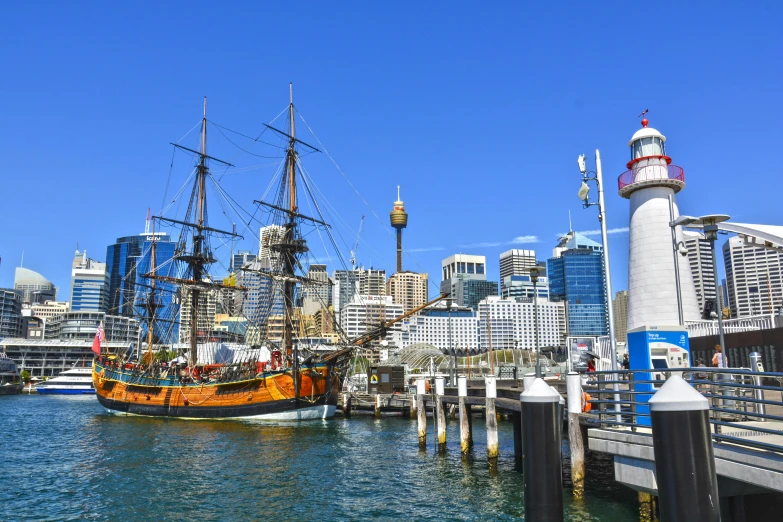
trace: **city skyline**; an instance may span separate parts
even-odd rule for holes
[[[2,223],[0,287],[12,287],[13,269],[25,251],[25,266],[48,277],[66,296],[74,246],[100,253],[119,236],[136,233],[148,207],[160,208],[167,183],[171,146],[198,120],[202,95],[208,95],[212,119],[239,131],[256,132],[285,106],[288,81],[294,82],[297,105],[329,153],[305,157],[323,190],[355,233],[360,215],[368,215],[357,258],[362,265],[394,272],[395,243],[386,213],[399,184],[410,220],[405,233],[405,269],[430,273],[430,294],[437,292],[439,260],[454,253],[486,255],[488,280],[499,281],[497,255],[510,248],[548,250],[572,220],[575,232],[598,231],[595,212],[582,212],[575,194],[579,184],[576,156],[600,148],[604,163],[614,289],[627,289],[628,207],[616,192],[616,177],[626,168],[628,137],[640,126],[636,115],[648,107],[651,124],[670,138],[672,156],[684,168],[687,186],[679,201],[683,214],[727,213],[736,221],[775,224],[775,191],[756,191],[756,185],[778,180],[755,151],[773,150],[780,132],[771,115],[781,103],[774,92],[781,75],[776,69],[756,70],[743,58],[751,54],[766,62],[774,61],[782,46],[772,21],[779,6],[731,12],[679,6],[668,21],[672,30],[657,54],[668,72],[631,85],[625,81],[635,54],[615,43],[638,38],[638,21],[648,14],[639,6],[573,6],[583,27],[611,18],[619,30],[585,39],[577,32],[552,31],[562,22],[556,10],[547,7],[493,6],[480,10],[421,6],[422,17],[410,17],[367,5],[337,16],[316,5],[286,57],[263,56],[263,72],[240,69],[241,80],[227,85],[220,76],[254,57],[253,49],[281,39],[282,26],[261,34],[248,23],[216,12],[216,39],[185,46],[184,29],[203,15],[161,6],[160,19],[178,19],[177,28],[165,28],[133,7],[121,12],[97,6],[87,18],[57,5],[43,13],[19,4],[8,10],[9,30],[2,38],[20,56],[9,65],[11,103],[0,132],[8,164],[7,192],[23,194],[30,178],[59,214],[56,221],[30,211],[23,198],[8,198],[7,214],[26,217],[28,227],[41,231],[34,237],[8,219]],[[233,174],[245,206],[262,194],[273,166]],[[498,200],[498,189],[510,189],[521,195],[534,180],[538,195],[519,206],[519,199]],[[146,34],[135,60],[125,60],[131,27]],[[754,173],[758,182],[729,184],[732,164]],[[437,15],[442,24],[434,30],[452,43],[445,49],[422,20]],[[193,82],[196,56],[217,74]],[[232,151],[217,129],[210,130],[215,152]],[[321,63],[359,75],[324,75]],[[345,226],[341,254],[347,259],[352,239]],[[333,166],[331,156],[361,195],[361,199]],[[68,140],[59,140],[53,129],[68,126]],[[722,80],[703,90],[703,78],[720,76]],[[56,90],[50,90],[50,75],[61,76]],[[428,129],[419,126],[421,113],[427,113]],[[165,78],[163,83],[148,84],[147,77]],[[401,29],[412,36],[403,41],[396,36]],[[248,241],[234,249],[256,250]],[[513,46],[501,35],[516,34]],[[533,72],[545,81],[529,82]],[[61,74],[65,65],[78,74]],[[469,27],[468,38],[455,38]],[[738,73],[725,79],[727,68]],[[505,154],[488,154],[497,147]]]

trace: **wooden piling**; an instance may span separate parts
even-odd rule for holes
[[[410,400],[409,415],[411,419],[415,419],[417,416],[417,406],[416,395],[410,395]]]
[[[351,418],[351,395],[348,393],[343,393],[343,418]]]
[[[499,452],[498,443],[497,420],[495,401],[497,393],[495,376],[485,376],[486,402],[486,414],[487,452],[491,464],[494,459],[497,459]]]
[[[584,443],[582,430],[580,425],[579,418],[582,407],[582,395],[581,378],[577,372],[570,372],[566,377],[568,405],[568,429],[571,460],[571,468],[572,494],[575,499],[582,499],[584,494],[585,468]]]
[[[443,402],[443,397],[445,390],[445,379],[442,377],[436,377],[435,382],[436,399],[435,410],[437,429],[437,441],[439,451],[445,451],[446,447],[446,419],[445,410]]]
[[[418,437],[420,450],[426,449],[426,437],[427,433],[426,418],[426,410],[424,398],[426,391],[424,378],[417,381],[417,387],[416,406],[418,421]]]
[[[639,506],[639,518],[640,522],[653,522],[653,505],[652,500],[653,496],[651,494],[643,492],[638,492]]]
[[[378,394],[376,395],[375,396],[375,402],[374,417],[376,418],[380,418],[381,416],[381,405],[382,401],[381,396],[382,395]]]
[[[467,378],[462,376],[458,378],[458,397],[460,425],[460,433],[461,451],[463,458],[468,455],[473,444],[472,437],[471,405],[466,404],[467,388]]]

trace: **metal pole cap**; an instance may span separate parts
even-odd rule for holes
[[[559,403],[562,399],[561,395],[550,386],[541,378],[536,378],[528,388],[520,396],[520,402],[537,403]]]
[[[670,377],[648,402],[651,411],[688,411],[709,410],[709,401],[704,397],[682,378],[680,375],[675,374]]]

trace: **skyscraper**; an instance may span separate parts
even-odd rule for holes
[[[248,251],[238,251],[240,252],[234,253],[230,261],[229,271],[232,272],[238,271],[242,266],[257,259],[257,255]]]
[[[402,305],[405,312],[409,311],[424,304],[428,301],[428,274],[423,274],[404,271],[406,272],[397,272],[390,277],[387,283],[387,295],[392,296],[393,302]]]
[[[268,323],[271,316],[282,316],[284,312],[283,294],[281,284],[263,273],[272,273],[271,258],[259,258],[245,265],[244,269],[238,271],[236,275],[236,282],[238,286],[242,286],[247,289],[242,303],[242,313],[247,320],[247,343],[258,343],[265,339],[268,332]]]
[[[709,318],[709,313],[714,309],[715,293],[715,275],[710,242],[699,234],[683,231],[683,238],[687,251],[687,261],[690,267],[696,292],[699,310],[704,318]],[[686,268],[682,257],[679,258],[681,270]]]
[[[723,304],[731,308],[732,317],[744,317],[753,315],[777,313],[783,306],[783,252],[747,244],[740,236],[728,238],[723,247],[723,253],[726,276],[726,291],[728,295],[728,303]]]
[[[607,313],[607,297],[605,293],[605,286],[603,268],[603,247],[598,243],[582,235],[572,231],[560,239],[558,246],[553,251],[553,257],[547,261],[550,300],[567,302],[568,330],[570,336],[603,336],[608,334]]]
[[[177,320],[179,311],[178,286],[163,280],[155,280],[155,321],[153,326],[154,342],[169,344],[177,341],[179,334],[179,324]],[[137,266],[135,272],[135,295],[134,306],[137,317],[144,317],[148,315],[146,307],[150,296],[152,279],[148,277],[152,271],[152,237],[150,234],[141,244],[141,252],[136,258]],[[180,276],[181,265],[174,258],[176,243],[167,239],[168,236],[155,234],[155,255],[154,272],[155,276],[176,277]],[[144,322],[142,329],[143,335],[146,339],[148,325]]]
[[[15,268],[14,289],[22,291],[22,295],[23,303],[31,304],[42,303],[48,300],[52,301],[56,300],[57,289],[50,281],[40,274],[29,269],[21,267]]]
[[[23,336],[22,327],[22,317],[21,313],[24,296],[24,290],[0,289],[0,339],[5,338],[15,338]]]
[[[530,268],[537,266],[536,255],[534,250],[528,250],[512,249],[500,254],[500,272],[501,292],[505,278],[511,276],[528,275]]]
[[[386,286],[386,274],[385,270],[381,270],[358,268],[358,283],[359,293],[362,295],[374,295],[378,296],[382,295],[386,295],[387,291]]]
[[[477,310],[479,301],[489,296],[498,295],[498,282],[487,281],[486,274],[486,256],[460,254],[456,254],[442,261],[442,275],[443,279],[440,287],[441,293],[448,293],[456,304]]]
[[[303,314],[308,316],[313,315],[321,309],[330,306],[331,302],[331,288],[325,264],[311,264],[309,267],[307,277],[312,283],[306,284],[303,293]]]
[[[279,225],[269,225],[261,228],[259,233],[260,241],[258,258],[265,259],[263,258],[270,259],[274,262],[279,258],[279,252],[274,249],[272,245],[279,243],[282,239],[285,231],[284,227]]]
[[[565,309],[564,303],[539,300],[536,306],[531,302],[518,302],[512,299],[504,299],[497,296],[491,296],[479,302],[477,314],[480,351],[489,351],[491,337],[493,350],[525,349],[536,350],[536,311],[538,318],[538,348],[558,347],[563,344],[566,331]]]
[[[108,275],[108,313],[130,317],[134,316],[134,306],[138,268],[139,262],[143,252],[148,250],[153,237],[156,239],[156,247],[164,251],[174,252],[174,244],[169,234],[162,232],[146,232],[138,235],[117,238],[116,243],[107,247],[106,268]],[[167,260],[161,258],[158,266],[162,266]],[[164,247],[164,243],[172,243],[172,248]]]
[[[334,270],[332,278],[333,283],[332,292],[332,304],[335,316],[339,318],[341,309],[353,300],[353,298],[358,292],[358,271],[354,270]]]
[[[628,299],[628,290],[624,290],[616,292],[614,302],[613,300],[614,312],[614,320],[616,341],[621,342],[627,342],[627,321]]]
[[[71,302],[70,306],[72,311],[77,312],[85,311],[98,312],[106,312],[108,303],[108,276],[105,263],[96,261],[87,257],[87,252],[76,250],[72,266],[71,290],[70,297]]]

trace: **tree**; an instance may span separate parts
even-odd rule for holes
[[[27,370],[23,370],[20,375],[22,381],[26,384],[30,382],[31,380],[31,376],[29,371]]]

